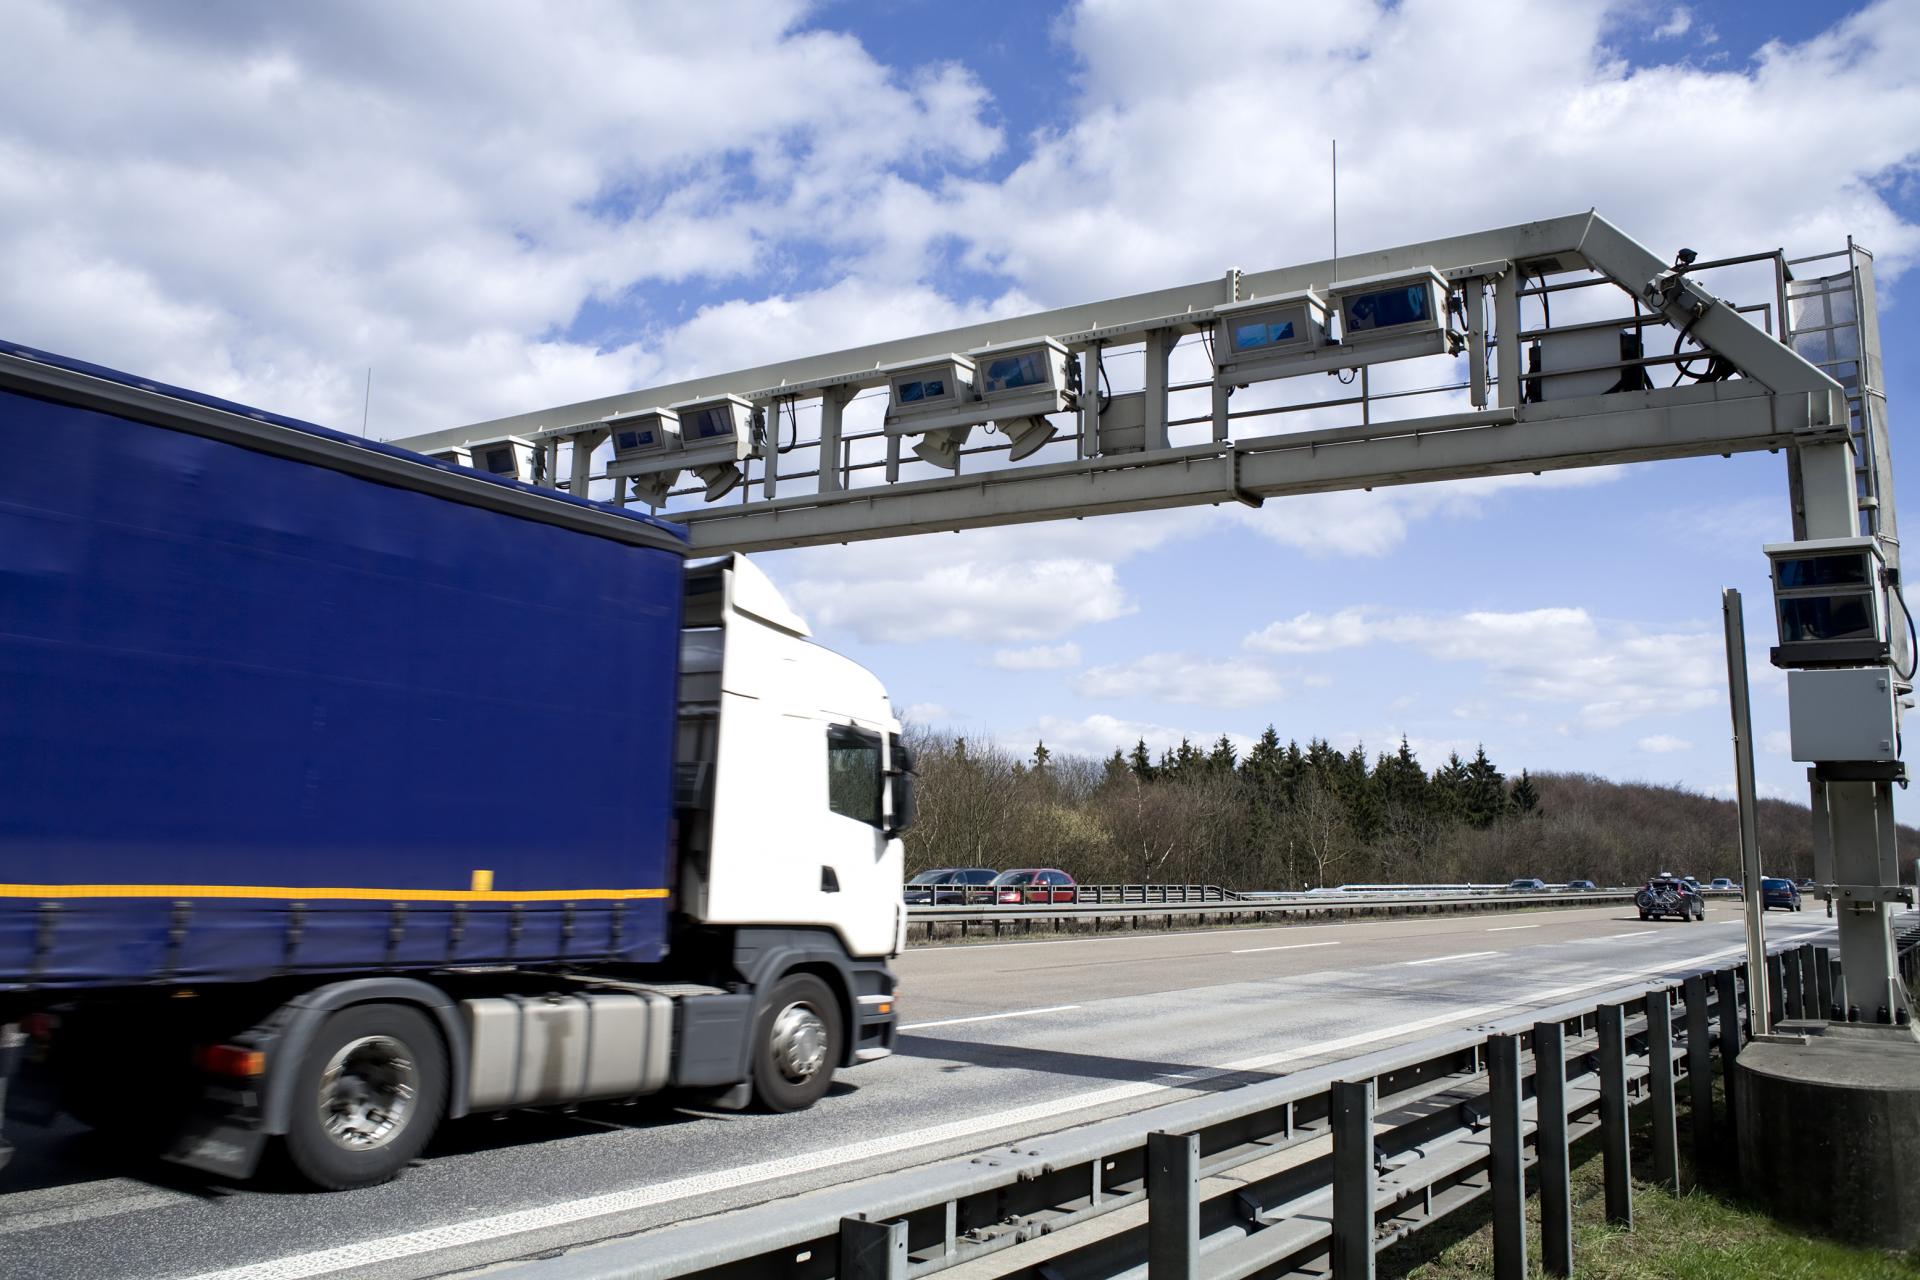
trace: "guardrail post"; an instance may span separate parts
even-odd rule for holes
[[[1742,1046],[1739,987],[1735,968],[1719,970],[1714,977],[1718,1005],[1717,1024],[1723,1088],[1727,1096],[1727,1113],[1730,1120],[1735,1114],[1733,1097],[1736,1084],[1735,1064]]]
[[[1572,1276],[1572,1168],[1567,1149],[1567,1029],[1560,1023],[1534,1023],[1534,1110],[1538,1115],[1534,1129],[1534,1154],[1540,1170],[1540,1264],[1550,1276]]]
[[[876,1222],[845,1216],[840,1222],[838,1280],[906,1280],[908,1257],[907,1223],[903,1222]]]
[[[1536,1023],[1532,1031],[1537,1119],[1535,1140],[1541,1204],[1542,1264],[1546,1274],[1563,1277],[1572,1275],[1572,1246],[1569,1157],[1565,1067],[1565,1032],[1561,1022]]]
[[[1375,1083],[1371,1080],[1334,1083],[1329,1090],[1329,1118],[1333,1147],[1333,1160],[1331,1260],[1333,1280],[1373,1280],[1375,1273],[1375,1222],[1377,1189],[1374,1150]]]
[[[1632,1219],[1624,1006],[1607,1003],[1597,1008],[1596,1027],[1598,1033],[1606,1218],[1609,1223],[1631,1228]]]
[[[1489,1173],[1493,1204],[1492,1220],[1496,1280],[1524,1280],[1527,1274],[1525,1205],[1526,1199],[1520,1056],[1520,1037],[1512,1034],[1491,1035],[1487,1042],[1490,1122]]]
[[[1192,1280],[1198,1273],[1199,1213],[1199,1135],[1155,1132],[1148,1134],[1147,1186],[1148,1200],[1148,1273],[1152,1280]]]
[[[1678,1164],[1671,1002],[1669,989],[1663,988],[1649,993],[1646,998],[1649,1056],[1649,1084],[1651,1100],[1653,1161],[1656,1183],[1677,1194],[1680,1190]]]
[[[1821,962],[1819,950],[1810,943],[1798,948],[1803,1016],[1812,1019],[1826,1018],[1831,1007],[1829,978],[1829,992],[1822,993],[1818,974],[1826,967]],[[1823,1000],[1823,995],[1830,997]]]
[[[1684,997],[1686,1005],[1687,1051],[1691,1118],[1696,1165],[1704,1169],[1714,1156],[1713,1134],[1714,1126],[1711,1028],[1707,997],[1708,985],[1705,975],[1695,974],[1684,979]]]
[[[1828,949],[1824,947],[1811,948],[1811,958],[1814,996],[1812,1017],[1830,1016],[1830,1012],[1838,1001],[1834,993],[1837,986],[1833,979],[1833,961]]]
[[[1778,953],[1770,953],[1766,958],[1766,974],[1770,997],[1770,1008],[1777,1011],[1775,1021],[1781,1016],[1788,1016],[1786,1006],[1782,956]]]

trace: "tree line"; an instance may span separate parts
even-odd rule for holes
[[[936,867],[1059,867],[1086,883],[1217,883],[1233,889],[1289,889],[1356,882],[1487,882],[1534,875],[1553,882],[1587,877],[1603,884],[1633,884],[1658,871],[1739,878],[1737,819],[1732,803],[1676,788],[1565,774],[1504,773],[1482,748],[1465,761],[1456,753],[1430,772],[1404,738],[1393,752],[1341,751],[1319,738],[1285,744],[1270,725],[1243,757],[1224,734],[1208,748],[1186,740],[1154,757],[1143,741],[1103,759],[1052,751],[1042,742],[1024,757],[995,744],[923,729],[909,730],[920,773],[920,816],[905,838],[909,873]],[[1762,859],[1770,874],[1812,874],[1809,810],[1780,801],[1760,802]],[[1902,827],[1902,845],[1918,832]]]

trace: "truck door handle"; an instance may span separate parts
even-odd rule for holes
[[[821,891],[827,893],[836,893],[840,891],[840,887],[835,870],[828,866],[821,866]]]

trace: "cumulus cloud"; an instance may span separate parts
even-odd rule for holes
[[[1120,586],[1114,565],[1066,558],[1029,564],[964,561],[913,565],[910,571],[888,576],[807,575],[792,580],[786,591],[814,626],[824,629],[845,629],[863,640],[902,643],[938,638],[984,641],[1047,640],[1086,623],[1108,621],[1134,611],[1135,606]]]
[[[1158,702],[1226,707],[1243,707],[1276,701],[1284,695],[1279,676],[1259,662],[1229,659],[1204,659],[1176,653],[1155,653],[1128,662],[1092,667],[1075,680],[1073,688],[1083,696],[1098,698],[1144,698]]]
[[[1478,663],[1486,669],[1489,687],[1503,694],[1527,700],[1573,704],[1586,728],[1610,728],[1649,714],[1706,707],[1725,698],[1722,637],[1705,631],[1651,629],[1632,623],[1596,620],[1583,608],[1548,607],[1521,611],[1478,610],[1452,615],[1391,614],[1378,609],[1356,608],[1325,616],[1306,612],[1248,635],[1243,643],[1251,649],[1282,653],[1321,652],[1378,643],[1407,644],[1443,661]],[[1475,707],[1468,714],[1476,719],[1485,713]]]
[[[1072,642],[1055,645],[1043,645],[1014,649],[998,649],[992,656],[989,663],[998,669],[1012,671],[1057,670],[1078,666],[1081,660],[1080,647]]]

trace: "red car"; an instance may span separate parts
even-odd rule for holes
[[[996,904],[1055,904],[1076,902],[1075,880],[1068,873],[1056,869],[1031,868],[1005,871],[992,882]]]

